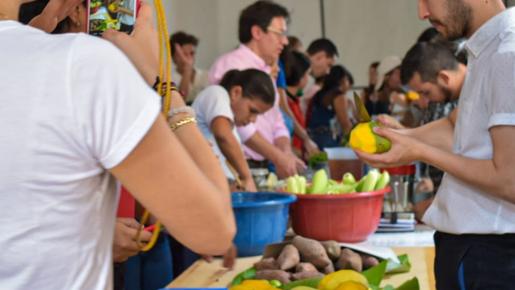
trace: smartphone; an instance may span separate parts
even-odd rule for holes
[[[122,32],[131,33],[135,25],[137,9],[140,4],[140,0],[87,0],[88,6],[87,5],[88,16],[88,33],[92,35],[99,36],[105,31],[109,29],[113,29]]]

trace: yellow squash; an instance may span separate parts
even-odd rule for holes
[[[391,142],[387,139],[378,135],[373,132],[373,128],[379,126],[376,121],[373,121],[365,123],[360,123],[351,131],[349,143],[350,147],[361,151],[374,154],[387,152],[391,147]]]
[[[327,275],[321,280],[318,286],[318,290],[349,290],[354,289],[359,290],[364,289],[368,289],[368,282],[365,276],[360,273],[353,270],[341,270]],[[360,285],[365,287],[358,288]],[[352,286],[358,287],[353,289]],[[345,283],[347,282],[355,282],[353,283]],[[339,289],[340,285],[343,288]]]
[[[240,284],[236,286],[229,288],[229,290],[281,290],[278,288],[274,287],[266,280],[245,280]]]

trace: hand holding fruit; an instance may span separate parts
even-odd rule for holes
[[[391,141],[391,148],[387,152],[380,154],[373,154],[373,152],[364,151],[360,150],[356,150],[356,153],[360,159],[364,161],[373,167],[378,168],[385,168],[398,166],[408,164],[421,159],[421,152],[424,152],[423,148],[424,144],[413,138],[405,134],[401,131],[378,127],[373,129],[377,135],[385,138]]]

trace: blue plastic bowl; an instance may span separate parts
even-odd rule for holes
[[[267,244],[275,243],[283,241],[287,228],[289,212],[289,204],[295,202],[297,198],[293,195],[279,193],[259,192],[255,193],[241,192],[234,192],[232,195],[232,205],[235,215],[237,227],[237,233],[235,239],[235,243],[238,249],[238,256],[242,257],[262,255],[264,249]]]

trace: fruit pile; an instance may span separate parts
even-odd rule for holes
[[[369,192],[383,189],[388,186],[390,179],[389,173],[385,170],[382,174],[376,169],[371,170],[357,182],[352,173],[345,173],[341,182],[329,179],[325,170],[319,169],[313,176],[312,184],[308,185],[305,177],[296,175],[289,177],[286,181],[287,184],[286,191],[291,193],[300,194],[340,194],[362,192]]]

